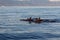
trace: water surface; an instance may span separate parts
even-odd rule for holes
[[[18,40],[16,39],[21,40],[60,40],[60,23],[39,23],[41,24],[32,23],[30,24],[27,22],[20,21],[20,19],[29,18],[30,17],[35,18],[36,17],[40,17],[44,19],[60,19],[60,8],[47,8],[49,7],[45,8],[39,8],[41,7],[37,8],[27,8],[13,7],[0,7],[0,39],[3,40]]]

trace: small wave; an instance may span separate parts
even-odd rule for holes
[[[48,39],[55,38],[60,38],[60,34],[56,34],[44,33],[38,33],[32,32],[34,33],[28,33],[16,34],[5,34],[7,33],[3,34],[0,34],[0,39],[7,39],[5,40],[10,39],[16,40],[17,38],[18,40],[21,39],[41,39],[46,40],[48,37]]]

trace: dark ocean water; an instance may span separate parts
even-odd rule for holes
[[[53,8],[49,7],[48,9],[48,7],[44,8],[46,7],[41,8],[41,7],[34,8],[28,7],[29,8],[25,7],[0,7],[0,40],[60,40],[60,8]],[[29,24],[29,22],[24,22],[19,20],[22,19],[29,18],[30,17],[34,18],[37,17],[41,17],[43,19],[58,19],[56,21],[58,22],[52,23],[39,23],[41,24],[33,23]]]

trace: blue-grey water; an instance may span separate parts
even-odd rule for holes
[[[27,8],[21,7],[0,7],[0,40],[60,40],[60,22],[52,23],[39,23],[41,24],[33,23],[30,24],[27,22],[20,21],[20,19],[23,19],[31,17],[34,18],[39,17],[43,19],[58,19],[59,22],[60,16],[60,8],[47,8],[49,7],[44,8],[38,7],[40,8],[34,8],[28,7],[30,8],[25,7]]]

